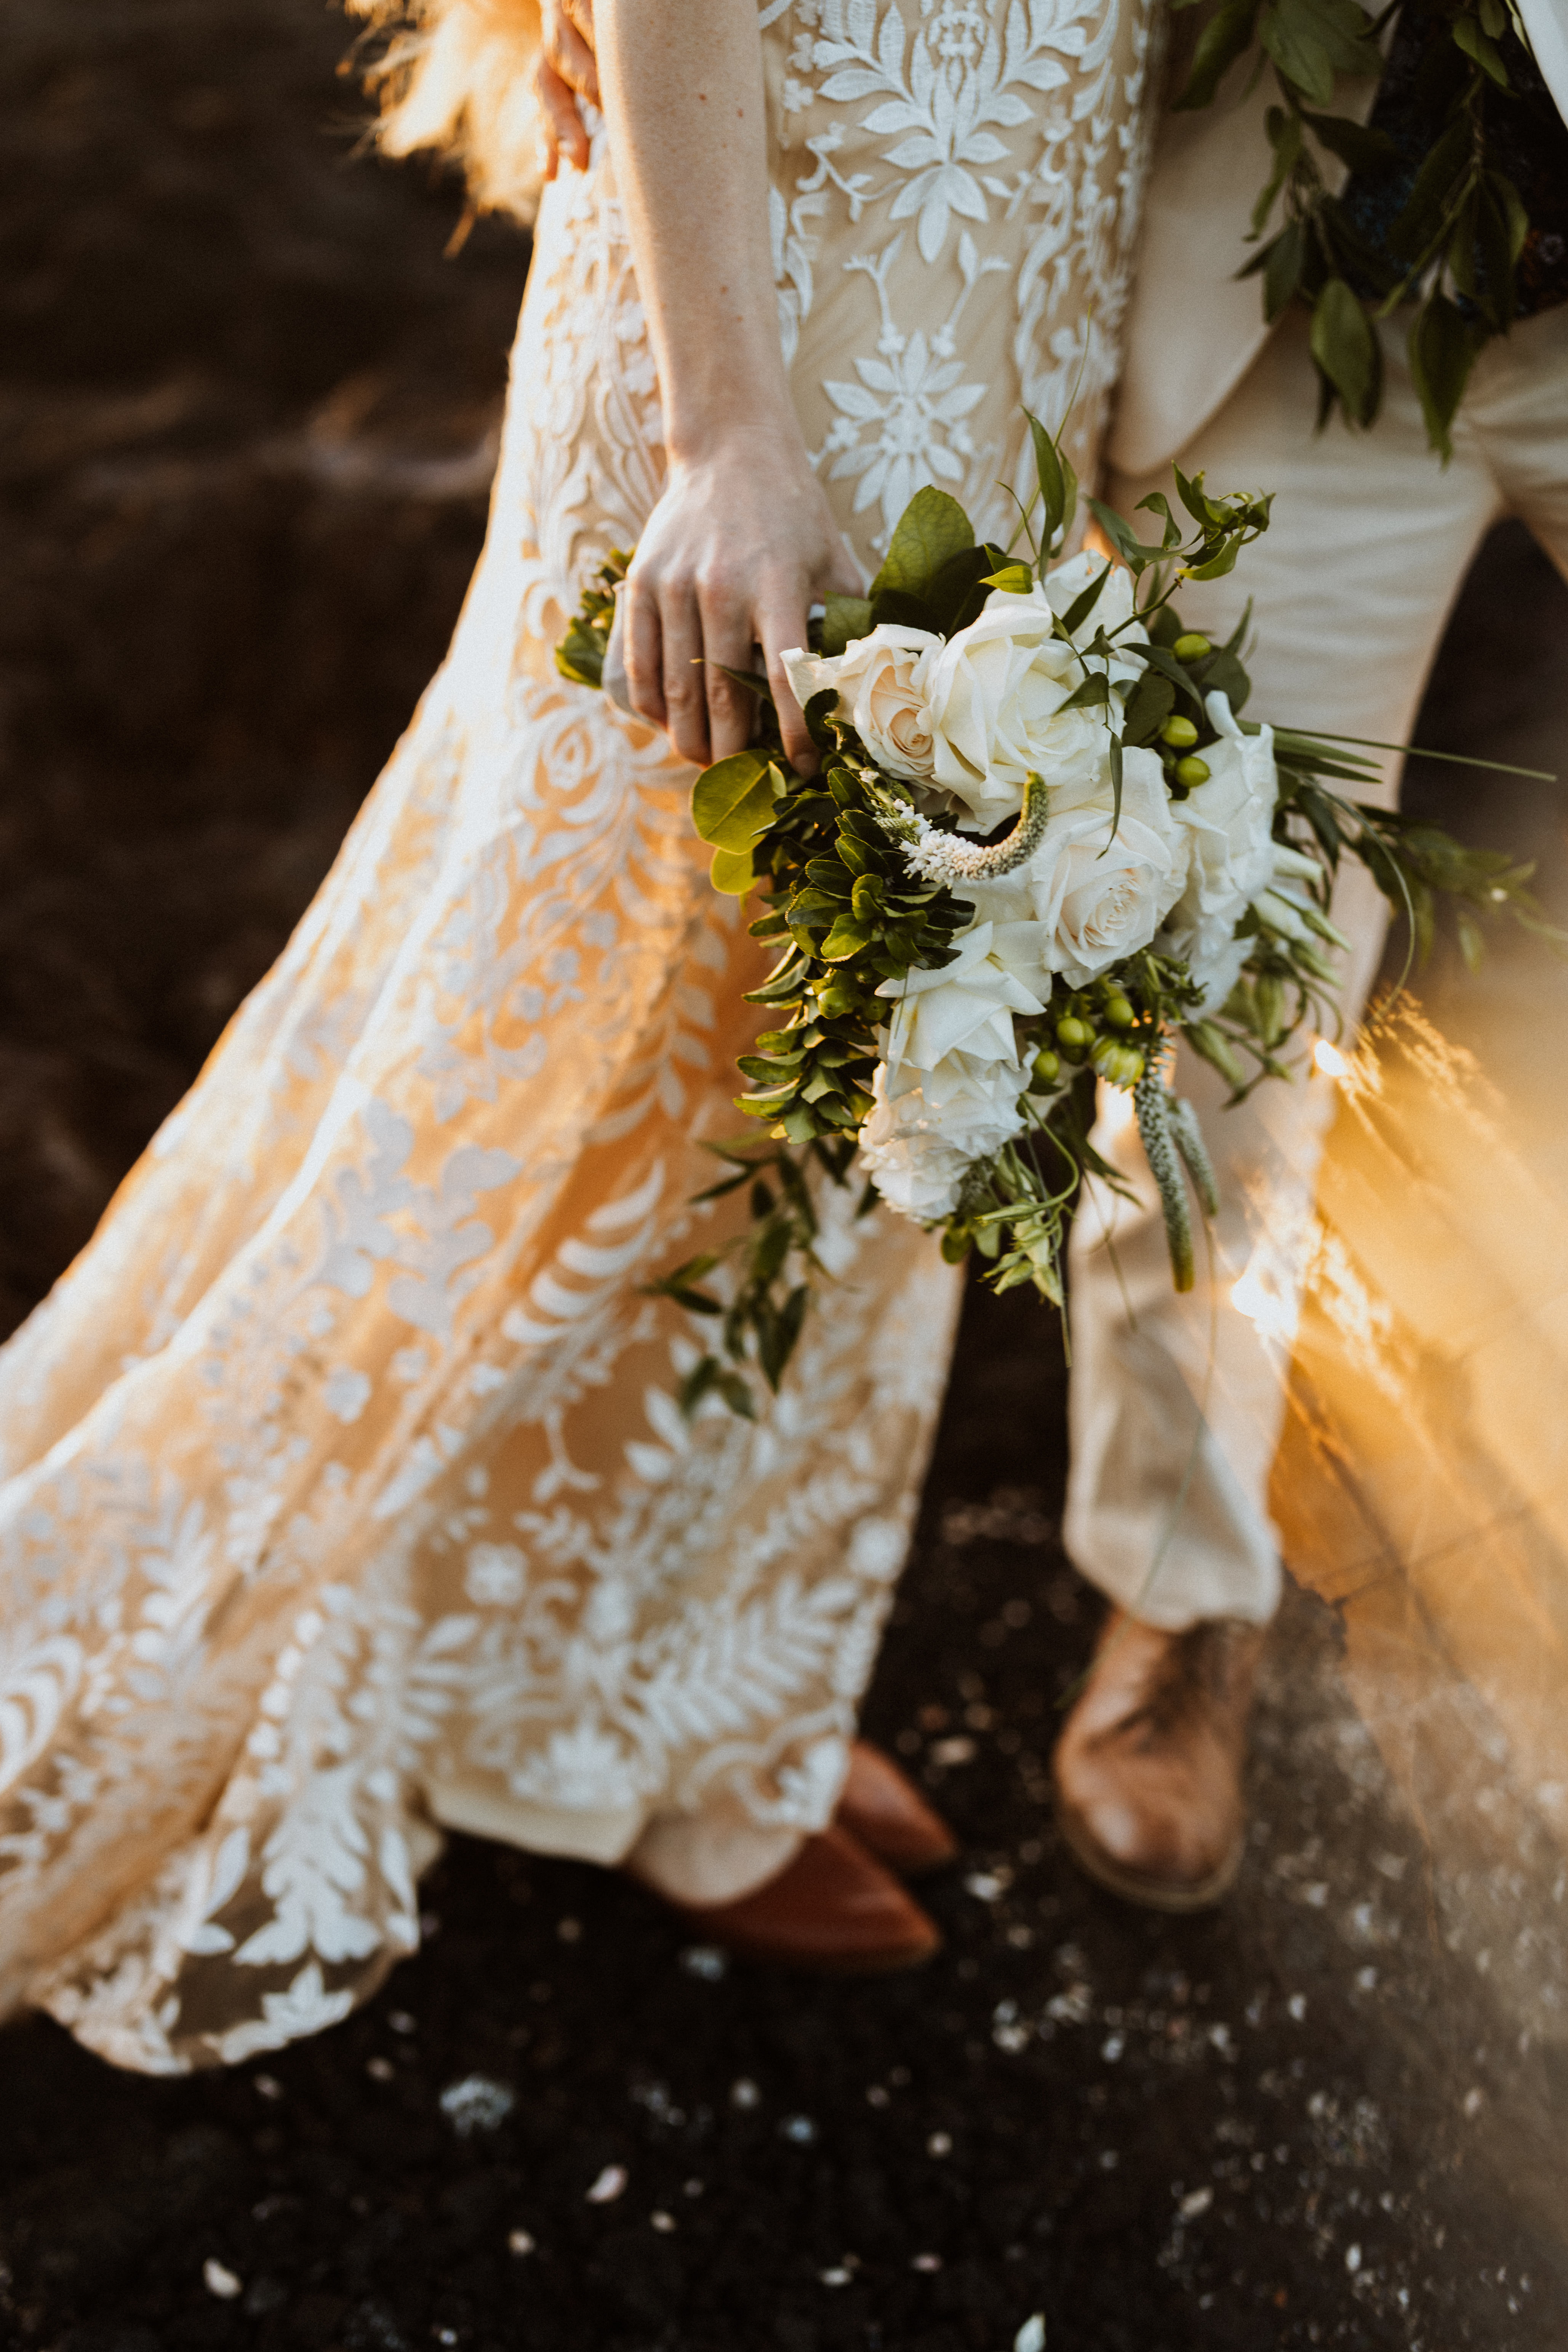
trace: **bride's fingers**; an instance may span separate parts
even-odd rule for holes
[[[624,614],[624,657],[629,698],[637,715],[654,726],[663,727],[668,719],[663,690],[664,663],[659,603],[657,593],[640,581],[634,570],[622,593]]]
[[[589,142],[573,90],[542,57],[535,63],[534,91],[540,108],[542,159],[544,179],[554,179],[562,158],[580,171],[587,170],[590,152]]]
[[[725,675],[726,669],[752,674],[756,665],[751,614],[734,599],[704,600],[701,609],[704,662],[704,680],[711,757],[717,761],[746,749],[755,730],[757,708],[755,696]]]
[[[804,647],[807,642],[807,617],[803,603],[781,601],[758,615],[757,631],[779,720],[785,753],[798,772],[807,777],[816,774],[819,761],[802,711],[784,669],[781,657],[784,651]]]
[[[551,37],[548,43],[549,59],[561,78],[581,97],[596,108],[600,103],[595,56],[574,20],[578,12],[567,7],[551,13]],[[591,12],[587,16],[587,26],[591,27]]]
[[[707,695],[704,681],[702,623],[693,591],[667,583],[661,587],[659,604],[664,722],[673,745],[681,757],[700,766],[710,760]]]

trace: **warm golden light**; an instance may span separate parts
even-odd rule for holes
[[[1348,1057],[1326,1039],[1319,1038],[1313,1049],[1313,1061],[1319,1072],[1331,1078],[1342,1079],[1350,1075],[1351,1066]]]
[[[1130,1090],[1111,1086],[1102,1081],[1097,1089],[1097,1126],[1103,1141],[1121,1137],[1133,1123],[1136,1116],[1133,1097]]]

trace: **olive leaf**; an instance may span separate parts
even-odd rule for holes
[[[1313,309],[1310,334],[1311,355],[1322,375],[1341,398],[1348,415],[1358,425],[1369,425],[1377,413],[1382,389],[1382,354],[1376,333],[1363,304],[1344,279],[1336,276],[1326,282]]]

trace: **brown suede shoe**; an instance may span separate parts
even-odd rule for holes
[[[849,1769],[835,1819],[878,1860],[910,1876],[930,1871],[954,1861],[959,1852],[958,1840],[889,1756],[867,1741],[858,1740],[851,1746]]]
[[[786,1869],[750,1895],[721,1906],[676,1906],[698,1934],[742,1957],[823,1973],[868,1974],[898,1971],[931,1959],[942,1942],[936,1927],[897,1881],[845,1830],[836,1826],[806,1839]]]
[[[1104,1627],[1083,1689],[1068,1717],[1053,1759],[1054,1803],[1064,1838],[1079,1864],[1099,1884],[1129,1901],[1166,1912],[1193,1912],[1217,1903],[1237,1874],[1245,1846],[1245,1813],[1241,1785],[1254,1685],[1265,1636],[1260,1629],[1232,1621],[1208,1622],[1179,1633],[1163,1633],[1114,1610]]]

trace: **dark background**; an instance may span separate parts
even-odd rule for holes
[[[456,2346],[618,2352],[1002,2352],[1037,2310],[1055,2352],[1326,2346],[1555,2352],[1564,2336],[1557,2082],[1436,1927],[1425,1852],[1338,1680],[1333,1615],[1296,1593],[1282,1618],[1259,1726],[1252,1858],[1225,1912],[1185,1923],[1136,1915],[1085,1886],[1054,1838],[1043,1762],[1095,1618],[1059,1548],[1063,1380],[1055,1328],[1031,1303],[973,1296],[916,1553],[869,1708],[869,1727],[919,1769],[969,1842],[964,1863],[929,1891],[949,1941],[929,1971],[870,1986],[725,1970],[617,1876],[456,1839],[426,1888],[427,1947],[336,2032],[225,2075],[167,2084],[116,2074],[37,2019],[0,2039],[0,2343],[39,2352]],[[363,110],[337,70],[346,26],[310,0],[8,0],[0,121],[0,1319],[16,1320],[87,1237],[120,1175],[288,935],[442,652],[476,554],[526,242],[489,223],[446,259],[461,199],[426,173],[355,157]],[[1489,543],[1440,664],[1422,740],[1563,765],[1568,598],[1520,533]],[[1414,787],[1456,824],[1542,852],[1553,892],[1563,863],[1558,803],[1520,786],[1477,797],[1430,770]],[[615,2198],[586,2196],[607,2165],[627,2175]]]

